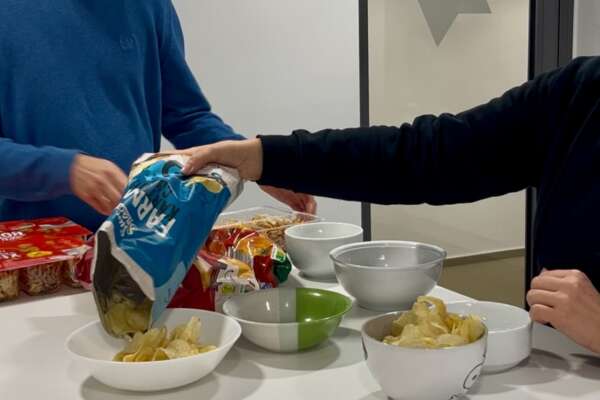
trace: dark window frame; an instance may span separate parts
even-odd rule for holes
[[[532,79],[540,74],[561,67],[573,59],[573,53],[574,0],[530,0],[529,54],[528,78]],[[535,188],[528,188],[526,198],[526,232],[525,295],[530,290],[530,283],[537,272],[537,268],[535,264],[536,256],[534,245],[534,224],[537,207],[537,194]]]

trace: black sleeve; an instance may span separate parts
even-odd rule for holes
[[[404,124],[399,127],[376,127],[321,131],[313,134],[299,130],[288,136],[261,136],[264,158],[263,174],[260,183],[328,197],[385,204],[412,204],[427,203],[436,205],[469,202],[521,190],[529,186],[535,186],[540,176],[548,144],[559,129],[561,112],[573,95],[577,72],[586,61],[581,58],[566,67],[541,76],[509,91],[488,103],[458,114],[427,115],[416,118],[412,124]]]

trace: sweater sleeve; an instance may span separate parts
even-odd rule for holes
[[[49,146],[39,147],[17,143],[9,139],[0,137],[0,194],[0,198],[22,201],[40,201],[49,200],[70,193],[70,169],[74,158],[77,152],[73,150],[67,150]]]
[[[161,68],[162,90],[162,129],[164,136],[178,148],[185,148],[213,143],[223,140],[238,140],[245,138],[234,132],[231,127],[224,123],[221,118],[212,112],[210,104],[204,95],[186,61],[185,56],[183,35],[180,23],[172,2],[168,0],[166,5],[165,20],[163,26],[164,44],[161,49]]]
[[[355,201],[364,201],[385,204],[412,204],[427,203],[435,205],[471,202],[535,186],[540,176],[547,148],[557,127],[561,112],[572,96],[574,79],[579,66],[575,63],[563,69],[549,73],[509,91],[488,103],[458,114],[424,115],[398,127],[375,127],[335,130],[329,129],[312,134],[305,131],[296,131],[290,136],[261,136],[264,158],[263,175],[259,183],[287,188],[300,192]]]

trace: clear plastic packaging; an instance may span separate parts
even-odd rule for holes
[[[66,285],[73,288],[79,288],[83,286],[78,278],[78,266],[81,261],[81,258],[75,258],[73,259],[64,261],[63,264],[62,274],[63,282]]]
[[[19,284],[19,270],[11,270],[9,271],[0,271],[0,302],[5,301],[12,300],[18,298],[20,293]]]
[[[285,237],[284,233],[287,228],[300,224],[323,221],[320,217],[310,214],[280,209],[275,207],[263,206],[234,211],[221,214],[216,223],[213,229],[243,227],[264,234],[282,248],[285,249]]]
[[[19,269],[21,289],[26,293],[30,295],[40,295],[54,292],[61,286],[64,266],[64,262],[63,261],[33,266],[26,268]]]

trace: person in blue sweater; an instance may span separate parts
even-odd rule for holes
[[[260,183],[329,197],[385,204],[413,204],[428,203],[434,205],[467,203],[532,187],[537,188],[538,206],[534,226],[535,267],[539,273],[532,281],[527,297],[532,320],[550,324],[581,345],[600,355],[600,238],[598,232],[600,224],[600,57],[576,59],[567,66],[542,75],[486,103],[458,114],[426,115],[416,118],[412,124],[324,131],[313,133],[300,130],[288,136],[269,136],[243,141],[231,141],[185,150],[193,157],[183,171],[189,173],[209,162],[217,162],[237,168],[243,177]],[[284,172],[280,166],[284,163],[289,166]]]
[[[23,219],[64,215],[94,231],[118,203],[127,181],[126,174],[134,160],[145,152],[159,152],[162,135],[179,149],[222,141],[244,139],[213,113],[185,60],[182,30],[171,0],[116,1],[94,0],[2,0],[0,11],[0,173],[0,220]],[[288,191],[266,187],[265,191],[298,210],[312,212],[316,206],[312,197]]]

